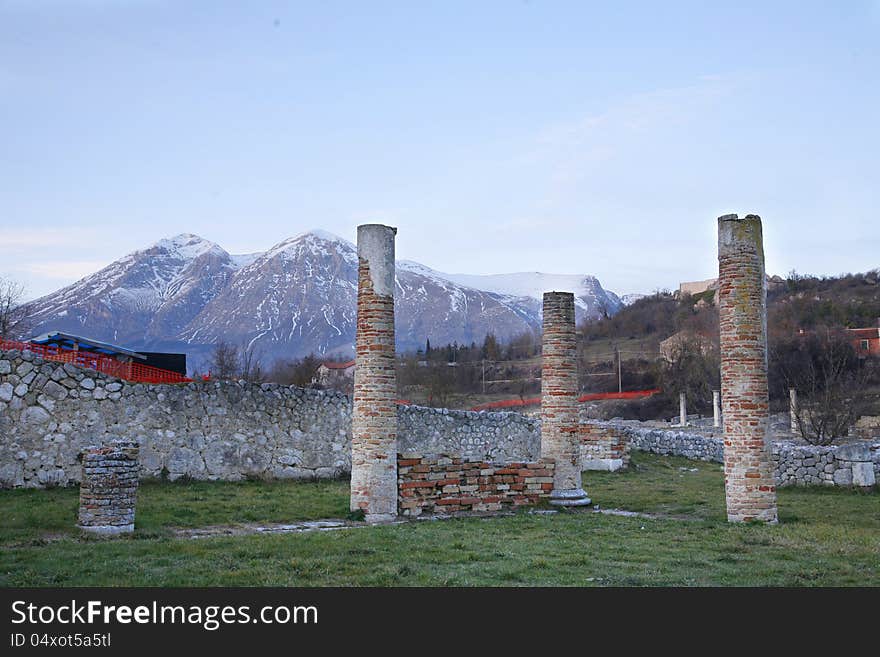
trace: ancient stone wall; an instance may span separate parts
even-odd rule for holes
[[[480,460],[471,460],[449,455],[424,455],[416,453],[402,453],[398,459],[398,499],[400,515],[412,517],[423,515],[446,515],[461,512],[495,512],[538,503],[541,498],[549,498],[553,485],[554,461],[496,463]]]
[[[788,442],[772,443],[771,452],[775,482],[780,486],[803,485],[847,486],[870,486],[880,480],[880,440],[872,443],[853,443],[837,446],[819,446],[801,445]],[[724,445],[721,439],[685,432],[625,425],[619,428],[627,435],[632,449],[663,455],[681,456],[691,459],[723,463],[723,453]]]
[[[239,480],[250,477],[272,479],[313,479],[346,475],[350,470],[351,400],[339,393],[268,384],[254,384],[216,381],[174,385],[134,384],[69,365],[43,361],[29,353],[0,352],[0,486],[40,487],[78,483],[81,477],[80,453],[89,446],[119,438],[135,440],[140,447],[141,477]],[[473,412],[408,406],[398,408],[399,450],[424,454],[455,454],[464,459],[492,462],[532,462],[540,459],[540,419],[511,412]],[[700,435],[617,423],[631,449],[722,462],[723,441]],[[845,484],[855,461],[835,458],[830,474],[809,459],[842,449],[789,446],[778,442],[772,450],[786,454],[776,475],[786,484]],[[875,439],[868,455],[880,479],[880,440]]]
[[[133,439],[140,445],[141,477],[239,480],[244,478],[303,479],[335,477],[351,472],[351,398],[338,393],[270,384],[218,381],[171,385],[134,384],[70,365],[40,359],[29,352],[0,352],[0,486],[41,487],[77,483],[81,475],[79,456],[84,448],[115,438]],[[474,459],[523,461],[539,458],[539,421],[516,413],[455,411],[411,406],[398,408],[400,448],[425,453],[453,453]]]

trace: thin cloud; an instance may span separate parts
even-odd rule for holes
[[[56,260],[50,261],[24,263],[17,268],[21,271],[39,277],[55,280],[61,280],[80,279],[99,270],[109,264],[106,260]]]

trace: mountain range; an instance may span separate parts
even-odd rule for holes
[[[265,363],[310,354],[347,356],[353,354],[357,285],[357,251],[351,242],[317,229],[278,243],[263,254],[231,255],[215,243],[192,234],[181,234],[125,256],[97,272],[27,305],[32,335],[57,330],[111,342],[135,349],[187,352],[192,366],[199,367],[220,339],[255,351]],[[577,321],[617,312],[623,304],[616,294],[604,289],[593,275],[554,275],[535,272],[494,275],[445,274],[413,262],[398,259],[395,296],[397,345],[399,352],[422,347],[429,338],[433,344],[482,342],[488,332],[503,340],[541,327],[541,293],[550,290],[575,292]]]

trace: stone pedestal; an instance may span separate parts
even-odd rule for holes
[[[724,420],[724,460],[727,515],[730,522],[755,520],[771,523],[777,522],[776,483],[768,438],[769,406],[767,370],[766,291],[761,218],[753,214],[740,219],[737,215],[726,215],[718,218],[719,299],[722,404]]]
[[[553,487],[550,497],[551,504],[566,506],[584,506],[592,503],[582,488],[577,400],[578,392],[574,294],[565,292],[548,292],[543,295],[542,381],[541,388],[541,457],[555,460]]]
[[[588,421],[580,423],[579,429],[581,448],[581,469],[585,471],[593,470],[614,472],[625,468],[629,465],[630,457],[628,441],[623,431],[616,427]]]
[[[126,440],[115,440],[103,446],[86,448],[83,454],[78,521],[78,526],[85,531],[98,534],[115,534],[134,532],[136,500],[139,472],[138,456],[139,450],[137,442]]]
[[[394,314],[395,258],[394,244],[396,228],[373,224],[358,226],[358,282],[356,348],[352,418],[352,466],[350,507],[352,511],[362,510],[368,522],[386,521],[397,517],[397,427]]]

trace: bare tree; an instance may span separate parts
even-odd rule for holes
[[[25,286],[13,280],[0,277],[0,338],[11,339],[20,338],[30,327],[25,308],[22,302],[25,294]]]
[[[210,373],[213,378],[230,380],[238,378],[240,370],[239,350],[237,346],[227,342],[223,339],[215,343],[214,350],[209,361]]]
[[[781,371],[786,387],[795,389],[798,393],[798,404],[795,419],[799,432],[807,442],[817,445],[827,445],[848,434],[850,428],[864,411],[867,400],[865,389],[866,369],[861,367],[857,355],[844,331],[832,329],[821,329],[777,344],[772,351],[773,359]]]
[[[292,385],[302,387],[307,387],[312,386],[316,371],[322,362],[315,354],[310,354],[300,359],[280,361],[276,362],[269,376],[270,380],[286,385]]]
[[[664,393],[677,404],[679,394],[684,393],[695,409],[706,409],[711,406],[712,391],[718,388],[720,375],[720,359],[718,350],[712,342],[697,335],[683,337],[679,343],[673,347],[667,361],[662,364],[658,377]]]
[[[239,373],[241,378],[247,381],[258,383],[264,381],[266,377],[262,364],[262,354],[253,344],[249,345],[242,344],[239,350],[240,356],[240,362]]]

